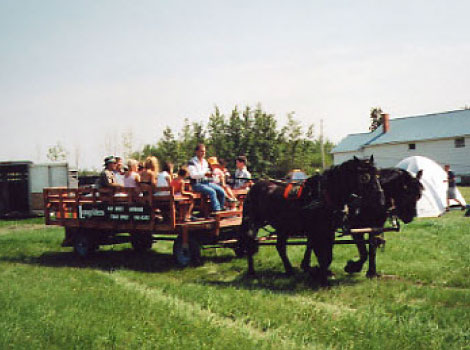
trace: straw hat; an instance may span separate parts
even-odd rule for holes
[[[220,164],[218,162],[217,157],[209,157],[208,160],[207,159],[209,165],[214,166],[220,166]]]

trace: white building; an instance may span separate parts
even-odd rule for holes
[[[372,132],[356,134],[351,134],[344,138],[332,151],[335,165],[356,156],[361,158],[373,156],[378,167],[392,167],[406,157],[418,155],[432,159],[441,165],[449,164],[454,172],[459,175],[470,175],[470,153],[468,149],[470,145],[470,110],[466,109],[441,113],[401,118],[389,119],[388,114],[383,114],[382,126]]]

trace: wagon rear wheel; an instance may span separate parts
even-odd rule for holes
[[[144,234],[135,234],[131,236],[131,242],[133,249],[137,252],[144,252],[149,250],[152,249],[153,241],[153,239],[152,234],[146,234],[148,233]]]
[[[199,242],[193,238],[189,237],[188,240],[188,246],[183,248],[183,241],[181,236],[178,236],[174,243],[173,248],[173,255],[177,264],[182,267],[186,267],[190,264],[195,265],[201,265],[201,248]]]
[[[246,253],[244,249],[240,247],[236,246],[238,247],[233,248],[235,254],[237,258],[242,258],[246,256]]]

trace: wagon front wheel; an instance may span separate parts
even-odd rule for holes
[[[75,238],[74,243],[74,252],[81,258],[85,258],[89,256],[96,251],[97,247],[97,245],[93,242],[89,236],[83,233],[79,233]]]
[[[177,264],[182,267],[186,267],[190,264],[195,265],[201,265],[201,248],[199,242],[193,238],[189,237],[188,239],[188,243],[186,247],[183,246],[183,240],[181,236],[178,236],[174,243],[173,248],[173,255]]]

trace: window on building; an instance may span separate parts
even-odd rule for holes
[[[416,144],[415,143],[412,143],[408,144],[408,149],[411,150],[415,150],[416,148]]]
[[[461,148],[465,147],[465,138],[461,137],[462,138],[456,138],[454,141],[455,148]]]

